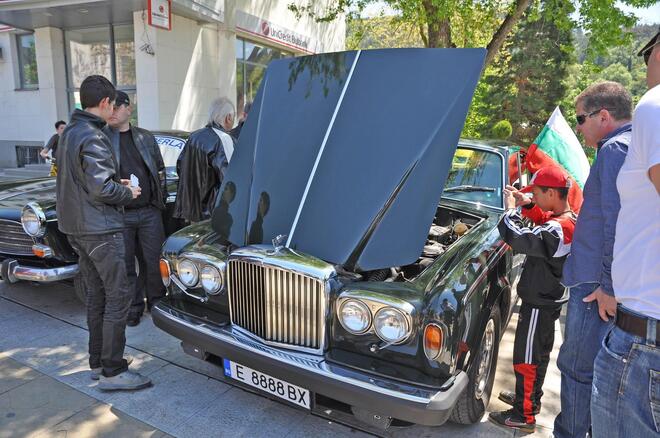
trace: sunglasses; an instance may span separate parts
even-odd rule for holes
[[[643,53],[643,58],[646,66],[648,66],[648,62],[649,62],[651,54],[652,54],[654,47],[660,43],[660,41],[656,41],[655,43],[646,49]]]
[[[578,125],[580,125],[584,124],[587,118],[597,114],[604,108],[601,108],[589,113],[579,114],[581,115],[576,115],[576,120]]]

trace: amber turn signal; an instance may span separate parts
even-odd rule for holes
[[[161,278],[163,283],[166,287],[169,286],[171,280],[170,279],[170,274],[171,274],[169,262],[168,261],[164,259],[160,259],[159,267]]]
[[[425,329],[424,334],[424,350],[426,355],[428,359],[433,360],[437,359],[441,352],[443,343],[443,332],[440,326],[433,324],[428,324]]]
[[[32,251],[35,256],[42,258],[50,257],[52,255],[52,251],[50,247],[43,245],[36,244],[32,246]]]

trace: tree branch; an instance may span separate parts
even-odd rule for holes
[[[491,63],[501,48],[505,41],[507,36],[516,24],[521,18],[531,3],[531,0],[516,0],[513,10],[507,15],[487,46],[487,53],[485,61],[484,68]]]

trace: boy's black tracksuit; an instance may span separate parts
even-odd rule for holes
[[[515,252],[527,255],[517,287],[517,292],[522,301],[515,338],[513,362],[516,379],[514,411],[517,417],[522,418],[529,424],[535,424],[535,415],[539,410],[543,383],[554,341],[554,331],[555,321],[559,318],[561,307],[568,299],[567,291],[560,283],[563,265],[570,248],[576,220],[575,214],[569,211],[557,217],[534,206],[530,208],[522,208],[522,215],[515,210],[508,210],[497,227],[502,237]],[[523,223],[523,216],[531,219],[536,226],[530,228]]]

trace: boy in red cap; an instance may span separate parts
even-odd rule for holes
[[[511,410],[490,413],[489,419],[498,424],[528,432],[535,431],[535,416],[540,410],[543,383],[554,341],[554,327],[562,306],[569,299],[565,289],[560,283],[564,261],[570,250],[576,216],[571,209],[567,197],[571,183],[566,173],[558,166],[549,166],[541,169],[534,174],[529,185],[520,191],[509,185],[504,191],[506,212],[498,226],[500,234],[515,252],[527,255],[516,291],[522,302],[515,336],[513,361],[516,378],[515,393],[502,393],[499,398],[512,405]],[[523,216],[531,219],[536,226],[530,228],[523,223]],[[532,200],[524,196],[526,192],[532,192]],[[517,207],[522,207],[522,215],[518,212]]]

